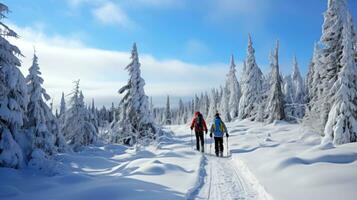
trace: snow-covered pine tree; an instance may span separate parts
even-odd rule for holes
[[[357,141],[357,66],[354,58],[355,50],[353,46],[353,34],[355,30],[351,29],[351,25],[353,22],[349,12],[347,13],[345,25],[343,26],[342,37],[342,47],[343,45],[342,57],[340,61],[340,67],[338,74],[338,79],[333,85],[330,92],[333,104],[328,116],[328,120],[325,129],[325,133],[324,142],[332,142],[335,144],[342,144]]]
[[[122,114],[120,119],[117,123],[117,128],[113,130],[123,143],[130,145],[132,145],[138,142],[140,143],[152,140],[156,138],[160,134],[162,130],[155,124],[151,116],[149,111],[148,98],[145,94],[144,88],[145,82],[141,75],[140,64],[136,45],[134,42],[133,48],[131,54],[131,62],[126,68],[129,72],[130,77],[127,85],[126,85],[119,90],[120,94],[126,93],[122,99],[119,106]]]
[[[200,100],[198,96],[197,95],[196,93],[193,100],[194,104],[194,108],[193,108],[195,112],[198,111],[200,111]]]
[[[210,102],[209,97],[207,92],[205,92],[204,97],[204,116],[207,116],[209,114]]]
[[[248,45],[247,56],[245,69],[241,77],[241,88],[242,94],[241,98],[239,102],[239,118],[242,119],[250,118],[254,119],[258,111],[259,106],[262,102],[261,97],[263,81],[263,75],[256,62],[255,56],[255,52],[251,38],[249,34]]]
[[[229,72],[227,76],[226,85],[226,87],[228,91],[228,109],[229,115],[230,120],[237,118],[239,113],[239,103],[241,95],[241,89],[238,80],[236,76],[236,66],[234,61],[234,57],[232,54],[230,64],[230,68]]]
[[[286,75],[285,77],[284,75],[283,82],[283,86],[282,90],[284,95],[284,102],[289,105],[293,103],[294,102],[293,93],[293,85],[292,80],[290,75]]]
[[[25,160],[30,161],[29,165],[36,168],[41,169],[48,159],[59,151],[63,151],[66,149],[66,145],[58,123],[56,118],[51,111],[50,107],[43,100],[49,101],[50,97],[42,86],[44,80],[40,77],[41,73],[38,63],[38,58],[36,54],[34,54],[32,66],[29,69],[29,74],[26,78],[27,85],[28,89],[29,103],[27,108],[26,119],[24,126],[26,130],[31,142],[30,147],[26,153],[27,159]]]
[[[321,129],[322,131],[327,121],[329,112],[333,103],[329,97],[330,89],[334,83],[337,79],[338,73],[341,68],[341,61],[343,49],[342,42],[342,32],[346,14],[348,12],[347,7],[347,0],[328,0],[328,8],[324,15],[324,21],[322,35],[320,41],[322,45],[318,68],[321,81],[319,85],[318,84],[319,91],[317,94],[318,102],[313,109],[317,109],[321,116],[318,116],[322,122],[320,124],[322,125]]]
[[[92,99],[91,106],[87,111],[88,113],[89,122],[91,122],[94,126],[96,130],[96,133],[100,132],[99,131],[99,121],[96,108],[95,106],[94,99]]]
[[[206,115],[207,121],[211,121],[214,117],[215,113],[216,114],[218,110],[218,91],[217,93],[216,89],[212,89],[211,91],[210,100],[210,105],[208,114],[207,117]]]
[[[283,94],[281,88],[281,77],[279,71],[279,63],[278,59],[279,47],[279,42],[277,42],[276,47],[274,51],[274,55],[272,57],[271,55],[272,79],[272,86],[270,90],[266,111],[267,117],[267,122],[270,123],[274,122],[274,120],[281,120],[285,119]]]
[[[72,96],[70,100],[70,106],[65,115],[65,120],[64,125],[62,128],[65,138],[67,142],[75,151],[79,150],[83,146],[85,146],[94,143],[97,139],[97,134],[95,126],[86,119],[88,110],[86,108],[84,104],[84,98],[82,93],[79,88],[79,80],[74,82],[75,86],[72,92]]]
[[[320,70],[319,70],[322,66],[320,61],[321,53],[321,49],[319,45],[315,44],[312,60],[310,64],[306,82],[307,92],[307,105],[305,109],[305,115],[303,119],[304,125],[313,129],[314,131],[322,134],[325,125],[323,119],[321,119],[321,106],[324,100],[321,96],[321,91],[320,87],[321,85]]]
[[[293,86],[293,98],[294,103],[300,104],[304,104],[305,102],[305,95],[304,84],[303,79],[300,72],[299,67],[296,56],[295,56],[293,60],[293,72],[292,70],[291,78]]]
[[[165,112],[165,119],[164,123],[167,125],[171,125],[172,123],[172,115],[170,103],[170,98],[168,95],[167,98]]]
[[[59,124],[61,128],[61,130],[64,124],[65,118],[66,108],[67,110],[66,105],[64,92],[62,92],[62,94],[60,104],[60,110],[58,120],[59,120]]]
[[[153,118],[154,117],[153,114],[154,107],[153,103],[153,99],[154,98],[150,97],[150,110],[149,108],[150,112],[150,114]]]
[[[223,90],[222,96],[221,97],[219,111],[221,115],[222,120],[227,121],[227,122],[231,121],[231,118],[229,108],[229,93],[228,88],[224,87]]]
[[[292,73],[290,77],[285,77],[284,80],[284,85],[283,90],[285,105],[285,112],[287,119],[292,120],[300,119],[304,116],[305,112],[305,89],[303,79],[300,72],[296,56],[295,56],[293,60],[293,69]]]
[[[0,59],[0,120],[0,167],[20,168],[24,163],[24,159],[21,147],[18,142],[23,142],[24,138],[21,138],[21,128],[23,124],[24,114],[28,101],[25,79],[19,69],[21,63],[17,56],[21,56],[22,55],[19,49],[15,46],[9,43],[4,37],[12,37],[17,38],[18,36],[15,32],[5,25],[2,21],[8,11],[8,7],[4,4],[0,3]]]
[[[313,55],[311,61],[309,65],[308,71],[305,82],[306,92],[306,101],[308,104],[308,108],[310,107],[309,105],[314,96],[316,96],[316,89],[317,91],[316,83],[315,79],[317,79],[317,75],[318,71],[316,67],[317,67],[319,56],[319,48],[318,44],[315,44],[314,47]]]

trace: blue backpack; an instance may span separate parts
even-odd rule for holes
[[[222,122],[220,118],[215,118],[214,123],[214,137],[223,137],[223,134],[224,130]]]

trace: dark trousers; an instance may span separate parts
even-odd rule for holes
[[[222,154],[224,149],[223,144],[223,137],[214,137],[215,143],[215,152],[217,156],[219,152],[222,152]]]
[[[198,131],[199,132],[195,132],[196,140],[196,148],[199,152],[200,148],[200,145],[201,143],[202,151],[204,151],[204,134],[202,130],[202,132]]]

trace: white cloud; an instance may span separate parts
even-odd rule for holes
[[[49,37],[42,33],[28,27],[23,28],[15,26],[11,26],[16,30],[21,37],[20,39],[11,39],[11,41],[19,47],[25,56],[22,60],[23,62],[21,69],[25,76],[32,61],[33,51],[33,45],[36,45],[36,49],[39,59],[40,67],[45,81],[44,85],[54,99],[56,105],[59,101],[62,90],[67,94],[71,91],[74,80],[81,79],[81,84],[87,103],[94,97],[98,105],[109,105],[113,102],[119,102],[119,97],[117,90],[125,84],[128,78],[128,73],[123,69],[130,61],[130,46],[127,52],[109,51],[86,47],[81,41],[58,36],[54,38]],[[191,96],[195,93],[204,91],[217,86],[224,82],[227,65],[218,63],[205,66],[188,63],[173,59],[167,60],[160,60],[149,54],[140,54],[140,43],[139,48],[140,60],[142,64],[142,75],[146,82],[145,92],[150,96],[163,97],[168,94],[175,96]],[[74,45],[67,45],[70,43]]]
[[[125,12],[120,6],[115,4],[111,2],[107,2],[94,9],[93,12],[93,16],[100,22],[104,24],[111,25],[118,25],[124,27],[132,26],[131,25],[132,23]]]

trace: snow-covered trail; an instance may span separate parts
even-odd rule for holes
[[[200,168],[199,170],[197,184],[187,193],[186,198],[190,200],[198,199],[199,200],[238,200],[255,200],[259,199],[261,200],[270,199],[260,185],[252,179],[252,175],[246,166],[236,158],[228,157],[219,158],[214,155],[214,145],[211,146],[211,152],[210,150],[210,144],[211,140],[207,138],[206,141],[206,153],[202,155]],[[178,135],[182,133],[176,131],[173,131]],[[225,151],[224,155],[226,155]]]
[[[258,194],[252,187],[244,177],[241,171],[238,169],[230,158],[219,158],[205,155],[205,162],[206,164],[203,170],[204,170],[206,175],[204,179],[202,187],[196,191],[197,195],[190,197],[193,199],[206,199],[219,200],[242,199],[248,200],[251,199],[257,199]]]

